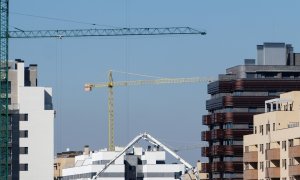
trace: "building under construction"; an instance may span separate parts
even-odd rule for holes
[[[206,101],[206,107],[208,114],[203,116],[202,124],[207,126],[209,130],[202,132],[202,140],[208,142],[210,146],[202,148],[202,156],[208,157],[209,162],[202,165],[203,172],[209,173],[210,179],[243,179],[243,136],[252,133],[253,125],[253,115],[264,112],[265,101],[270,99],[277,98],[281,93],[294,90],[300,90],[300,54],[294,53],[292,45],[281,43],[266,43],[257,46],[257,60],[251,59],[246,59],[244,65],[240,65],[227,69],[225,74],[219,75],[219,80],[208,84],[208,92],[212,97]]]

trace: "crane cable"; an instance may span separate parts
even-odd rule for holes
[[[44,16],[29,14],[16,12],[10,11],[11,14],[13,14],[17,15],[30,17],[44,19],[56,21],[67,22],[79,24],[82,24],[89,25],[102,27],[117,28],[122,28],[124,27],[119,27],[110,25],[96,24],[98,23],[87,22],[74,20],[61,18],[53,17]]]

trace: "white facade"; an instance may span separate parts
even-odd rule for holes
[[[27,148],[27,152],[20,153],[19,158],[19,164],[23,165],[24,169],[20,168],[19,175],[19,179],[24,180],[36,180],[40,179],[45,180],[53,180],[54,134],[54,111],[52,107],[52,89],[50,88],[30,86],[25,86],[25,77],[24,62],[22,61],[11,62],[13,67],[9,71],[9,81],[11,81],[11,95],[10,93],[11,101],[10,110],[19,110],[19,114],[28,114],[28,121],[19,121],[19,131],[27,131],[27,137],[23,137],[19,139],[19,148]],[[12,155],[16,157],[16,154]],[[12,168],[18,168],[13,166]]]
[[[185,166],[182,164],[165,164],[165,160],[166,156],[165,151],[155,150],[144,151],[140,148],[135,147],[131,153],[128,153],[121,156],[102,174],[100,176],[97,180],[125,180],[125,178],[130,179],[128,174],[133,175],[135,179],[154,180],[175,180],[175,174],[185,173]],[[63,180],[71,180],[69,179],[84,180],[91,179],[91,177],[95,175],[100,170],[122,150],[120,149],[113,152],[102,150],[98,152],[94,152],[87,155],[80,155],[75,158],[75,167],[65,169],[64,168],[62,172]]]

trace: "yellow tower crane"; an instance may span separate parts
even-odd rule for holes
[[[123,81],[115,82],[113,81],[112,70],[110,70],[108,74],[108,82],[98,83],[97,84],[93,83],[86,83],[84,87],[85,91],[90,91],[94,88],[108,88],[108,149],[109,151],[113,151],[115,150],[114,137],[114,102],[113,87],[124,86],[130,86],[149,85],[170,84],[191,83],[211,82],[217,79],[213,78],[202,77],[180,78],[164,78],[145,80]]]

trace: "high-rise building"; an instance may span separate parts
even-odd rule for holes
[[[24,61],[20,60],[16,60],[14,61],[9,61],[9,74],[8,78],[9,84],[9,118],[10,122],[9,133],[9,150],[10,154],[9,169],[10,170],[9,179],[16,180],[33,180],[38,179],[49,180],[53,180],[53,167],[54,145],[54,112],[52,104],[52,88],[38,87],[37,76],[37,65],[29,65],[29,67],[24,67]]]
[[[269,100],[265,102],[265,113],[254,116],[254,125],[253,134],[244,136],[244,180],[273,179],[292,180],[299,179],[300,173],[300,126],[299,128],[300,120],[300,90],[287,93],[281,94],[279,98]]]
[[[300,90],[300,57],[298,53],[294,53],[292,45],[281,43],[266,43],[257,46],[257,62],[253,59],[246,59],[245,64],[232,67],[226,70],[226,74],[221,74],[217,81],[208,84],[208,92],[212,97],[206,101],[206,107],[208,114],[203,116],[202,124],[208,126],[208,130],[202,132],[202,140],[208,142],[208,147],[202,147],[202,156],[208,157],[208,163],[204,163],[202,167],[203,172],[209,173],[209,179],[243,179],[243,136],[252,133],[253,125],[253,115],[264,112],[264,104],[266,100],[277,98],[281,93],[294,90]]]

